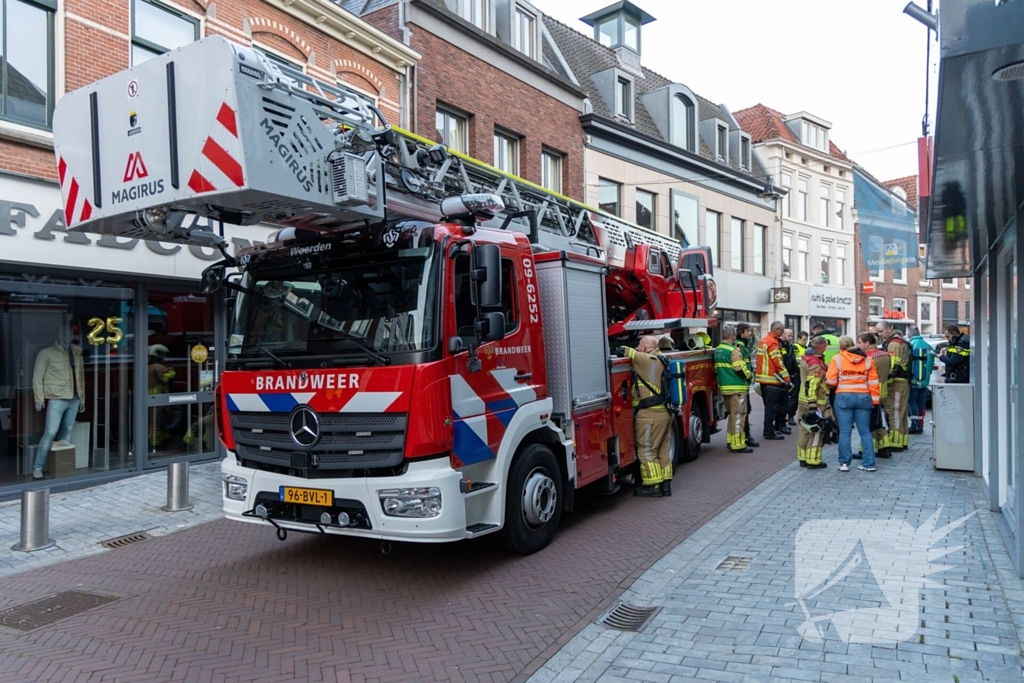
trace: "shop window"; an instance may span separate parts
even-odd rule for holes
[[[132,34],[131,57],[132,65],[138,65],[153,57],[183,46],[199,39],[199,20],[192,17],[170,6],[148,0],[132,0]]]
[[[0,49],[0,118],[37,128],[50,128],[52,121],[55,87],[55,22],[56,0],[7,0],[0,4],[3,13],[0,17]]]
[[[76,281],[58,283],[53,277],[44,283],[18,278],[0,279],[0,486],[25,484],[39,478],[50,480],[134,467],[132,391],[136,364],[132,354],[133,328],[133,289],[114,286],[82,286]]]

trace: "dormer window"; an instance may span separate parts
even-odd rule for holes
[[[632,92],[632,83],[627,77],[619,76],[616,83],[615,101],[615,114],[632,122],[633,101]]]
[[[728,138],[728,128],[720,123],[717,127],[716,140],[716,155],[719,160],[724,160],[728,158],[728,148],[727,144]]]
[[[457,0],[457,12],[461,17],[485,31],[489,31],[489,8],[490,0]]]
[[[537,23],[536,16],[523,8],[524,7],[516,6],[514,16],[513,47],[528,56],[537,59],[536,42],[536,31]]]
[[[619,15],[613,15],[599,22],[596,26],[597,40],[602,45],[610,48],[621,43],[619,32]]]
[[[641,27],[656,19],[631,2],[626,1],[617,3],[582,18],[583,22],[594,27],[594,40],[604,46],[614,50],[624,47],[637,55],[641,54]]]
[[[671,101],[671,144],[694,152],[693,132],[694,128],[694,104],[685,96],[681,94],[676,94]]]
[[[740,140],[740,164],[742,169],[750,171],[751,167],[751,145],[750,138],[744,135],[741,135]]]
[[[802,141],[804,145],[822,151],[828,151],[828,147],[827,130],[805,120],[802,123]]]
[[[635,17],[631,15],[623,15],[624,32],[623,39],[623,45],[628,48],[638,53],[640,52],[640,21]]]

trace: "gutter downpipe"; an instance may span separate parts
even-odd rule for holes
[[[416,115],[415,108],[417,99],[416,94],[417,83],[416,74],[416,64],[411,64],[406,67],[403,79],[402,105],[403,109],[402,118],[402,125],[408,130],[416,131]],[[398,0],[398,22],[402,35],[402,43],[411,48],[411,31],[408,26],[407,20],[408,12],[407,5],[410,0]]]

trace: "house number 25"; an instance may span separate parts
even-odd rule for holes
[[[119,326],[123,318],[115,317],[110,317],[105,319],[97,318],[93,318],[88,321],[88,325],[90,330],[87,336],[87,340],[91,345],[96,346],[103,344],[117,345],[123,338],[123,334]],[[102,336],[105,331],[109,334],[106,337]]]

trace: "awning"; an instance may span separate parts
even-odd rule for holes
[[[990,0],[943,0],[940,11],[940,61],[933,190],[926,237],[928,246],[926,277],[931,278],[972,276],[1004,230],[1010,225],[1024,196],[1017,170],[1024,169],[1024,38],[1024,2],[1005,2],[997,4]]]

